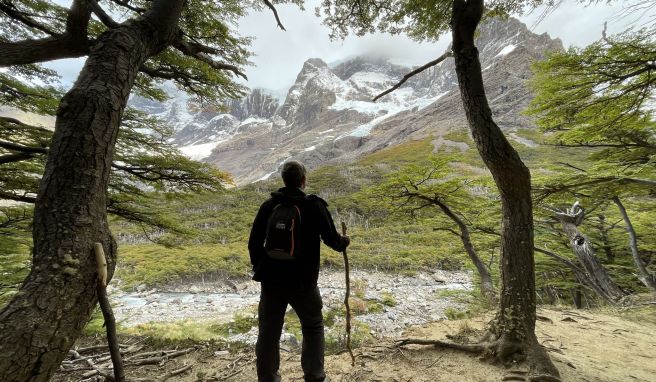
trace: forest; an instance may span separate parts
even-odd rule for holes
[[[524,38],[515,18],[536,11],[546,20],[563,2],[547,0],[248,1],[218,0],[0,0],[0,339],[0,381],[257,381],[254,345],[257,337],[259,285],[253,281],[247,243],[258,208],[283,182],[271,158],[262,161],[276,170],[261,178],[255,159],[271,155],[310,162],[306,192],[325,198],[335,223],[349,228],[348,256],[322,245],[320,283],[326,339],[326,370],[332,381],[650,381],[656,376],[653,357],[656,316],[656,118],[655,1],[575,1],[579,11],[626,2],[619,18],[631,20],[619,33],[603,30],[593,43],[538,52],[496,36],[495,28],[519,28],[514,38]],[[328,29],[332,40],[383,33],[431,43],[446,35],[451,41],[445,51],[435,51],[435,59],[406,72],[385,63],[394,76],[358,102],[381,102],[421,88],[422,77],[448,72],[449,89],[424,96],[432,105],[364,116],[334,108],[340,95],[333,85],[322,87],[302,76],[348,72],[350,62],[326,66],[309,59],[287,97],[270,120],[246,119],[208,156],[199,161],[176,142],[182,130],[142,105],[170,105],[176,94],[185,94],[186,107],[208,125],[236,110],[238,100],[253,98],[246,73],[255,54],[251,38],[240,35],[239,21],[252,12],[266,13],[271,29],[296,34],[280,10],[291,6],[303,10]],[[300,365],[303,329],[297,315],[287,311],[281,342],[283,379],[303,380]],[[85,58],[71,86],[63,86],[60,73],[44,64],[66,58]],[[260,150],[254,134],[273,134],[271,150],[246,164],[250,150]],[[316,146],[306,136],[321,142],[341,124],[357,128]],[[271,132],[277,128],[302,138],[296,143]],[[303,105],[290,104],[294,91],[302,92]],[[227,169],[252,167],[250,178]],[[304,131],[314,122],[323,130]],[[220,161],[235,154],[234,164]]]

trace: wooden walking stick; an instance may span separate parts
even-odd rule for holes
[[[107,336],[109,350],[113,366],[114,378],[114,382],[125,382],[125,376],[123,364],[116,332],[116,328],[115,319],[106,292],[107,279],[108,275],[106,257],[101,243],[94,243],[94,249],[97,266],[98,281],[97,288],[98,301],[104,318]]]
[[[355,357],[352,350],[351,345],[351,315],[349,303],[350,287],[350,274],[348,259],[346,249],[344,249],[342,253],[343,254],[345,269],[345,275],[346,289],[344,303],[346,310],[346,345],[351,358],[352,366],[355,366]],[[345,237],[347,229],[346,225],[343,221],[341,224],[342,228],[342,233]]]

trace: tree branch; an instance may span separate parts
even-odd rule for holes
[[[143,13],[147,10],[146,9],[134,6],[130,4],[129,3],[130,0],[109,0],[116,4],[124,7],[137,13]]]
[[[263,0],[267,7],[269,7],[272,11],[276,20],[277,24],[277,25],[281,30],[286,31],[285,27],[282,24],[280,20],[279,16],[275,7],[269,0]]]
[[[27,26],[38,30],[51,36],[59,36],[60,34],[44,25],[37,22],[21,12],[13,6],[13,4],[5,2],[0,2],[0,11],[4,13],[11,18]]]
[[[185,40],[182,36],[182,32],[178,31],[177,36],[173,42],[173,46],[185,55],[195,58],[207,64],[213,68],[219,70],[228,70],[241,77],[247,80],[247,76],[242,72],[241,72],[237,66],[216,61],[208,54],[216,54],[217,52],[215,49],[196,43]]]
[[[9,154],[0,156],[0,165],[8,163],[13,163],[22,161],[30,159],[34,157],[34,154],[24,153],[15,153],[13,154]]]
[[[38,147],[26,146],[18,144],[11,142],[4,141],[0,141],[0,147],[8,150],[31,154],[43,154],[48,153],[48,148],[44,147]]]
[[[4,123],[15,125],[15,127],[11,127],[12,129],[16,128],[20,128],[36,130],[45,133],[52,134],[53,131],[46,128],[40,126],[30,125],[23,122],[15,118],[10,117],[0,116],[0,124],[6,124]],[[7,128],[6,126],[3,127]]]
[[[88,0],[90,7],[92,11],[98,18],[103,24],[109,28],[115,28],[120,25],[109,15],[105,11],[98,3],[96,0]]]
[[[548,186],[541,189],[537,197],[538,200],[542,200],[550,195],[562,192],[574,190],[582,187],[602,184],[607,183],[617,182],[621,184],[636,184],[648,187],[656,187],[656,180],[635,178],[612,176],[603,177],[595,178],[577,183],[563,184]]]
[[[21,65],[66,58],[80,57],[89,53],[89,42],[87,38],[87,28],[91,13],[86,0],[75,0],[69,10],[66,25],[66,30],[63,34],[41,39],[30,39],[14,42],[4,42],[0,41],[0,67],[4,67],[14,65]]]
[[[379,94],[373,98],[373,102],[375,102],[382,97],[392,92],[397,89],[404,84],[407,80],[416,75],[440,63],[449,57],[453,57],[453,53],[450,49],[442,55],[436,59],[408,73],[395,85],[391,88]]]

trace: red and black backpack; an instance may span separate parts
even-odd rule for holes
[[[294,204],[284,204],[280,203],[275,206],[268,221],[266,233],[265,246],[265,250],[268,256],[277,260],[293,260],[299,257],[300,251],[300,236],[301,214],[299,207]]]

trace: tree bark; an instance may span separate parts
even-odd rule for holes
[[[458,225],[460,232],[459,236],[470,259],[475,266],[481,280],[481,292],[488,298],[493,299],[495,296],[494,286],[490,272],[488,268],[481,260],[477,254],[472,243],[469,230],[466,224],[445,204],[436,199],[434,201],[443,212],[447,216]]]
[[[578,229],[583,219],[583,209],[577,210],[577,204],[567,213],[559,213],[554,217],[559,220],[565,233],[569,239],[571,247],[581,266],[585,272],[585,277],[588,282],[599,295],[611,304],[617,303],[625,294],[617,285],[608,274],[606,270],[598,259],[590,242]]]
[[[534,245],[530,172],[493,119],[484,88],[478,51],[474,43],[474,35],[483,13],[484,5],[482,0],[454,0],[452,22],[453,50],[457,77],[466,116],[479,153],[491,173],[500,192],[503,216],[501,246],[501,286],[499,311],[491,331],[497,338],[496,356],[504,361],[528,359],[531,374],[540,378],[544,375],[559,379],[559,374],[546,352],[538,343],[535,335],[536,299],[533,249]]]
[[[650,274],[639,255],[637,243],[637,236],[635,230],[624,206],[619,197],[615,196],[612,199],[617,206],[625,223],[626,229],[629,236],[629,244],[633,258],[640,275],[639,280],[652,290],[656,292],[656,275]]]
[[[33,237],[34,247],[32,269],[17,295],[0,313],[0,380],[4,382],[47,381],[57,369],[86,324],[97,301],[96,288],[96,268],[93,244],[99,241],[107,251],[107,259],[110,279],[116,264],[116,244],[111,236],[106,217],[107,186],[118,127],[133,84],[139,69],[148,58],[160,51],[172,41],[185,0],[156,0],[148,13],[138,19],[129,21],[103,34],[91,49],[89,57],[72,89],[63,97],[58,111],[54,134],[44,174],[41,180],[35,208]]]

